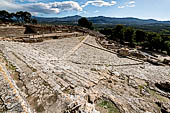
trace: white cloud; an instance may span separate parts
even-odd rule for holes
[[[131,1],[127,4],[135,4],[135,1]]]
[[[1,10],[16,11],[21,11],[19,10],[27,11],[31,12],[35,14],[36,13],[47,14],[56,13],[56,14],[61,12],[68,11],[81,11],[83,10],[80,5],[76,2],[72,1],[56,2],[46,3],[31,3],[21,4],[17,4],[10,0],[1,0],[0,9]]]
[[[22,10],[26,10],[30,12],[36,13],[36,12],[44,14],[56,13],[56,14],[60,12],[60,9],[56,8],[52,8],[51,5],[43,3],[32,3],[28,4],[25,4],[21,5],[25,8]]]
[[[125,6],[118,6],[118,8],[125,8]]]
[[[0,5],[0,9],[2,10],[15,9],[20,8],[22,7],[18,5],[13,3],[13,0],[1,0]]]
[[[94,13],[98,13],[100,11],[97,10],[95,11],[94,12]]]
[[[131,5],[127,5],[127,7],[135,7],[137,5],[133,4]]]
[[[65,1],[63,2],[59,2],[49,3],[50,7],[52,8],[56,8],[62,11],[72,10],[81,11],[83,10],[80,5],[76,2],[72,1]]]
[[[100,7],[107,6],[112,6],[116,4],[117,2],[116,1],[106,2],[102,0],[96,0],[92,1],[87,1],[83,6],[82,4],[82,8],[87,7],[85,6],[91,5]]]
[[[26,2],[24,1],[32,2],[36,2],[41,0],[20,0],[20,2]]]
[[[83,11],[84,14],[87,14],[87,11]]]
[[[129,7],[135,7],[136,5],[135,6],[135,1],[132,1],[128,2],[126,6]]]
[[[134,4],[137,2],[133,1],[130,1],[126,3],[122,6],[118,6],[118,8],[133,7],[137,6]]]
[[[111,1],[112,6],[113,5],[117,4],[117,2],[115,1]]]

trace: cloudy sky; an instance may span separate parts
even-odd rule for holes
[[[170,7],[170,0],[0,0],[0,10],[7,10],[11,12],[14,12],[22,10],[31,12],[32,14],[36,16],[51,17],[60,17],[78,15],[89,17],[97,16],[118,17],[135,17],[145,19],[169,20],[170,20],[170,13],[169,15]]]

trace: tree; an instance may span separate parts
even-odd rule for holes
[[[155,36],[157,37],[153,37],[151,43],[152,47],[158,51],[160,48],[162,51],[162,43],[161,45],[162,39],[160,35]]]
[[[168,55],[170,55],[170,41],[165,41],[164,46],[165,44],[165,50],[166,50]]]
[[[123,43],[124,33],[124,26],[122,25],[117,25],[114,29],[114,31],[113,35],[117,38],[119,39],[120,43]]]
[[[162,50],[166,50],[165,42],[168,41],[170,41],[170,37],[165,35],[161,35],[162,39],[162,44],[161,42],[162,46]]]
[[[125,41],[131,42],[130,43],[130,45],[132,45],[134,38],[133,40],[134,36],[134,29],[130,27],[126,28],[126,29],[124,33],[124,35]]]
[[[29,23],[31,23],[36,24],[37,22],[37,20],[33,19],[32,20],[32,16],[31,13],[27,12],[20,11],[15,13],[10,13],[4,10],[0,11],[0,21],[3,22],[15,22],[24,24]]]
[[[23,12],[22,17],[22,18],[25,23],[31,23],[31,17],[32,17],[31,13],[27,12]]]
[[[17,20],[18,23],[21,23],[22,21],[22,17],[23,11],[18,11],[20,12],[16,12],[15,16]]]
[[[153,32],[148,32],[147,35],[147,39],[146,40],[150,42],[151,42],[152,38],[157,36],[157,34]]]
[[[1,11],[0,12],[0,20],[4,22],[8,22],[10,19],[10,15],[7,11],[3,10]]]
[[[144,41],[145,45],[145,48],[147,46],[149,50],[153,50],[152,43],[153,36],[154,37],[158,36],[157,35],[157,34],[152,32],[148,32],[147,35],[146,41]]]
[[[78,25],[82,27],[85,27],[92,30],[94,29],[92,22],[90,22],[84,17],[82,17],[82,18],[78,20]]]
[[[32,24],[37,24],[38,23],[36,19],[32,19]]]
[[[20,12],[17,12],[15,16],[16,16],[18,22],[21,23],[31,23],[31,14],[28,12],[18,11]]]
[[[137,30],[136,33],[136,37],[135,35],[136,41],[136,42],[140,42],[140,43],[146,40],[146,32],[145,32],[141,30]]]
[[[146,49],[147,48],[151,50],[152,48],[151,43],[147,41],[145,41],[141,43],[142,49]]]
[[[103,34],[109,39],[111,39],[112,33],[113,33],[113,29],[111,28],[105,28],[101,30],[98,31]]]

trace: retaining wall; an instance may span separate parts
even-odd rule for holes
[[[0,37],[12,37],[15,36],[13,37],[18,36],[24,35],[26,28],[21,26],[0,26]]]

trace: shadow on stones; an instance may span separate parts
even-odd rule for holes
[[[170,83],[168,82],[164,82],[166,83],[155,83],[155,86],[159,89],[165,92],[166,92],[170,93]]]

